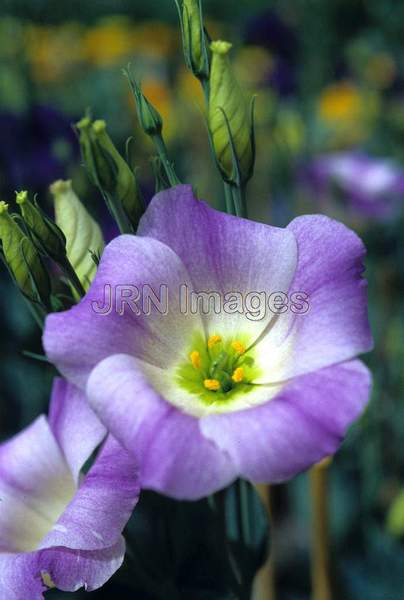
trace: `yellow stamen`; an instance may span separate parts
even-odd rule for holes
[[[201,366],[201,357],[199,352],[197,351],[192,351],[190,355],[190,358],[192,365],[195,369],[199,369]]]
[[[49,573],[45,571],[41,571],[41,575],[43,583],[50,589],[57,587],[51,578],[51,577]]]
[[[232,380],[236,383],[241,383],[244,377],[244,369],[241,367],[239,367],[235,369],[232,376]]]
[[[218,391],[220,388],[220,383],[218,380],[214,379],[205,379],[203,383],[204,383],[204,387],[210,391]]]
[[[233,349],[236,353],[241,355],[245,353],[246,349],[244,345],[238,340],[234,340],[231,345]]]
[[[210,349],[222,341],[222,340],[221,336],[217,335],[213,335],[209,337],[208,342],[208,348]]]

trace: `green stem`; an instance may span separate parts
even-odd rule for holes
[[[160,134],[156,134],[151,136],[164,169],[169,182],[172,187],[179,185],[180,181],[176,174],[170,161],[168,156],[168,152],[164,140]]]
[[[236,214],[235,209],[231,185],[225,182],[224,183],[224,192],[225,196],[226,212],[229,214],[234,215]]]
[[[207,107],[209,106],[210,88],[210,84],[208,79],[201,79],[200,81],[203,91],[205,100]]]
[[[241,185],[239,186],[230,186],[232,194],[234,207],[235,207],[235,213],[238,217],[242,217],[246,218],[247,216],[246,208],[245,187]]]
[[[249,545],[251,541],[251,530],[250,526],[249,505],[249,500],[248,493],[249,495],[248,484],[246,481],[240,479],[237,483],[238,487],[238,495],[239,509],[241,532],[242,539],[245,546]]]
[[[108,209],[111,215],[116,222],[118,226],[119,230],[121,234],[129,233],[133,233],[133,229],[121,205],[110,195],[102,190],[102,188],[99,188],[101,193],[103,196]]]
[[[58,263],[64,273],[68,278],[79,296],[82,297],[86,294],[86,292],[73,267],[70,262],[66,255],[65,260]]]
[[[43,331],[46,314],[45,310],[40,307],[40,306],[35,304],[31,302],[23,295],[25,301],[30,312],[38,326]]]
[[[329,462],[326,458],[326,460],[313,467],[309,472],[312,504],[312,600],[332,600],[332,596],[330,575],[329,536],[328,499],[327,489],[328,469]]]

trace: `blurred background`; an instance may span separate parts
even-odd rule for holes
[[[257,160],[255,176],[248,189],[249,217],[282,226],[297,214],[321,212],[341,220],[360,234],[368,247],[367,270],[371,323],[376,343],[374,352],[364,358],[374,373],[373,399],[366,414],[353,428],[330,470],[330,492],[333,570],[338,590],[336,600],[398,600],[404,598],[404,251],[404,4],[390,0],[237,0],[204,0],[204,12],[210,36],[232,40],[234,69],[249,95],[256,94]],[[105,119],[115,143],[123,152],[127,138],[134,135],[130,150],[146,199],[153,195],[154,181],[150,160],[152,146],[138,128],[133,101],[121,69],[130,63],[143,84],[143,91],[164,117],[164,136],[181,178],[196,185],[199,195],[217,205],[221,202],[221,184],[209,152],[200,86],[184,65],[174,0],[99,0],[62,3],[45,0],[2,0],[0,11],[0,199],[13,203],[14,190],[27,189],[38,194],[41,204],[50,211],[49,184],[57,178],[72,178],[78,195],[102,225],[107,240],[116,233],[108,220],[101,199],[80,164],[78,144],[71,126],[90,107],[95,118]],[[19,430],[47,408],[53,369],[25,355],[24,351],[41,353],[40,332],[3,269],[1,273],[0,406],[0,434],[3,439]],[[310,504],[307,475],[302,475],[286,486],[277,486],[273,493],[276,527],[274,534],[279,600],[306,600],[309,596]],[[141,588],[135,596],[125,586],[124,577],[116,578],[92,598],[150,598]],[[221,598],[212,591],[183,598]],[[49,597],[64,598],[68,595],[50,591]],[[80,600],[84,591],[69,596]]]

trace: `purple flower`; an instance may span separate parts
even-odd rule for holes
[[[317,193],[321,199],[326,200],[333,186],[342,193],[343,199],[355,212],[371,218],[386,218],[396,213],[404,195],[404,170],[391,160],[373,158],[365,154],[354,152],[340,152],[316,157],[306,170],[306,180]]]
[[[83,479],[79,473],[83,465],[105,436],[105,431],[78,389],[58,378],[54,385],[49,418],[41,416],[18,435],[0,446],[0,597],[10,600],[41,599],[46,588],[55,586],[62,590],[73,591],[83,586],[90,591],[103,585],[122,563],[125,549],[125,544],[121,533],[137,501],[139,489],[134,460],[112,437],[108,437],[87,475]]]
[[[358,236],[341,224],[323,216],[303,216],[294,220],[283,230],[217,212],[193,197],[191,186],[179,186],[154,197],[141,222],[138,236],[120,236],[107,246],[91,289],[78,305],[66,312],[48,316],[43,342],[48,356],[68,379],[86,391],[89,402],[109,431],[139,460],[142,486],[179,498],[199,498],[223,487],[239,476],[255,482],[279,482],[289,478],[336,451],[352,421],[360,415],[368,399],[370,380],[368,369],[354,356],[371,348],[372,342],[367,315],[366,283],[362,277],[365,249]],[[106,290],[129,285],[138,290],[147,285],[157,293],[161,285],[168,286],[167,306],[130,307],[115,306],[108,314],[98,314]],[[219,311],[184,306],[183,290],[213,292],[226,301]],[[257,298],[252,292],[263,292],[278,305],[258,316]],[[238,302],[252,300],[245,313]],[[296,293],[308,303],[296,301]]]

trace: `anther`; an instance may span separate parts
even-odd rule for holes
[[[220,388],[220,382],[216,379],[205,379],[203,383],[205,388],[210,391],[218,391]]]

